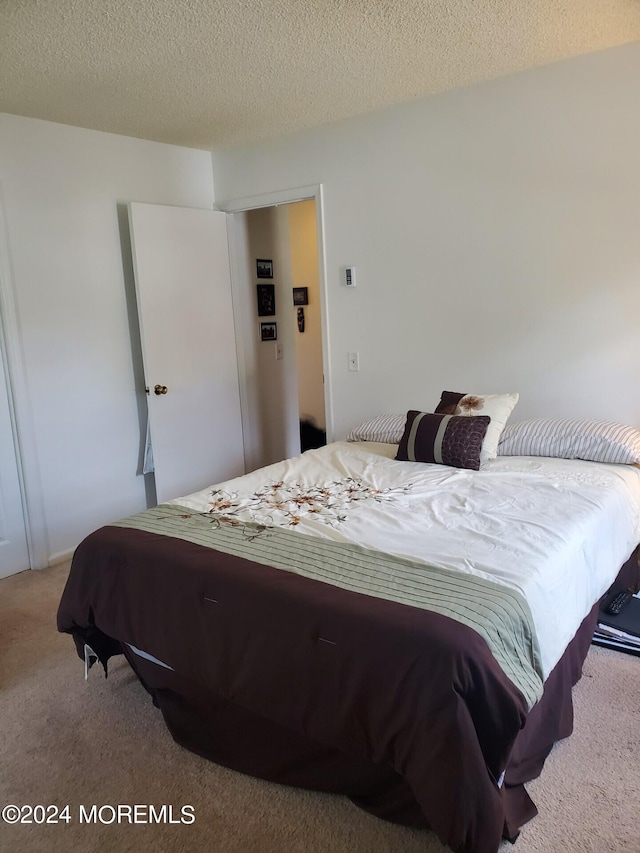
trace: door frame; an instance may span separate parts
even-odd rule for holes
[[[43,492],[41,483],[33,421],[22,352],[16,297],[10,259],[8,231],[3,192],[0,184],[0,321],[2,332],[10,414],[12,425],[29,562],[31,569],[41,569],[49,566],[49,550]]]
[[[214,209],[230,214],[242,213],[252,210],[314,199],[316,211],[316,223],[318,254],[322,349],[323,353],[324,398],[327,442],[333,441],[333,409],[331,371],[329,356],[329,348],[330,332],[329,327],[324,230],[323,191],[322,183],[229,200],[214,206]],[[244,422],[247,415],[247,405],[246,390],[248,381],[244,357],[238,352],[238,368],[240,376],[241,406]],[[237,283],[237,274],[234,253],[230,250],[232,293],[236,293]],[[230,215],[229,228],[230,249],[234,241],[235,219]]]

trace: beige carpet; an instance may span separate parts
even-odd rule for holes
[[[225,770],[175,745],[160,716],[122,658],[114,661],[107,681],[95,667],[87,684],[70,637],[56,633],[55,614],[68,567],[63,565],[41,572],[28,572],[0,581],[0,804],[70,804],[71,824],[10,826],[0,822],[0,850],[10,853],[56,853],[60,851],[223,851],[227,853],[441,853],[446,849],[430,833],[393,826],[366,814],[343,798],[286,788]],[[576,729],[572,737],[554,748],[541,779],[528,786],[541,814],[524,828],[514,848],[505,841],[500,850],[518,853],[640,853],[637,800],[640,787],[640,659],[593,647],[586,662],[583,678],[575,690]],[[178,816],[182,805],[193,805],[196,819],[192,825],[79,825],[79,805],[170,804]]]

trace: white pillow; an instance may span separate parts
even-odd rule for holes
[[[347,441],[368,441],[399,444],[403,434],[407,418],[406,415],[381,415],[364,422],[351,430],[347,437]]]
[[[498,453],[498,444],[505,425],[519,398],[519,393],[485,395],[463,394],[456,392],[443,391],[438,405],[435,410],[436,413],[467,416],[486,415],[491,419],[485,435],[480,456],[480,464],[495,458]]]
[[[582,419],[561,419],[541,418],[507,425],[501,434],[498,452],[502,456],[542,456],[602,462],[628,464],[640,463],[640,431],[630,426],[614,422],[607,422]]]

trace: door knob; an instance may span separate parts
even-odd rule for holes
[[[157,395],[163,395],[167,394],[168,391],[167,386],[158,384],[156,384],[154,388],[154,393]]]

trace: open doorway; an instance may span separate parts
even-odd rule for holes
[[[292,291],[292,305],[291,316],[295,323],[294,329],[301,451],[326,445],[326,421],[324,395],[323,355],[317,234],[316,210],[314,200],[307,200],[285,205],[289,226],[290,264]]]
[[[316,198],[255,207],[234,213],[230,226],[230,249],[242,408],[246,471],[250,471],[295,455],[301,451],[326,443],[327,421],[324,379],[325,375],[323,279]]]

